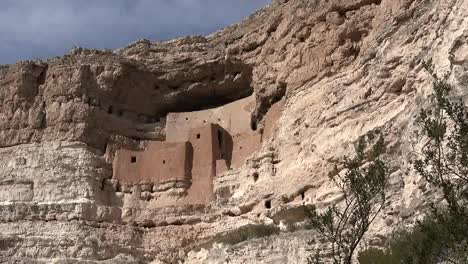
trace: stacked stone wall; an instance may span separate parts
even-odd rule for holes
[[[189,180],[191,168],[192,152],[190,144],[186,142],[180,143],[156,142],[149,142],[146,150],[142,152],[126,150],[117,150],[114,162],[114,177],[122,182],[135,184],[143,182],[160,183],[175,180]]]
[[[167,115],[166,130],[166,142],[148,142],[146,149],[142,151],[120,150],[116,152],[114,163],[114,178],[124,185],[147,184],[155,185],[178,181],[189,183],[186,185],[187,193],[183,199],[177,199],[176,204],[204,204],[213,200],[213,178],[222,174],[228,170],[240,167],[250,155],[261,148],[262,142],[271,137],[276,129],[276,121],[280,118],[283,105],[282,101],[273,105],[266,115],[264,128],[258,131],[251,128],[251,114],[255,106],[255,98],[252,96],[218,108],[194,112],[182,113],[171,113]]]

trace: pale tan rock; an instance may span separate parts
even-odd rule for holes
[[[138,41],[116,51],[103,51],[78,48],[61,57],[42,62],[24,62],[0,67],[0,245],[0,262],[42,260],[60,263],[68,261],[85,261],[100,263],[178,263],[226,263],[304,263],[308,254],[325,246],[313,232],[301,230],[293,233],[287,232],[289,223],[300,225],[302,204],[314,203],[321,207],[341,201],[340,193],[327,178],[333,160],[352,153],[352,146],[359,136],[377,128],[385,133],[390,151],[388,157],[391,174],[387,206],[371,227],[368,240],[376,244],[398,226],[411,225],[431,202],[441,203],[441,196],[415,174],[408,162],[415,125],[414,117],[429,101],[432,79],[420,66],[420,61],[433,58],[438,74],[448,73],[456,94],[463,95],[462,87],[468,83],[466,52],[468,2],[460,0],[425,1],[421,0],[370,1],[366,0],[334,1],[284,0],[275,2],[240,23],[203,37],[187,37],[165,42]],[[213,181],[215,200],[212,204],[173,206],[174,202],[184,196],[190,182],[175,182],[154,186],[147,184],[127,185],[112,181],[112,161],[115,150],[123,147],[136,150],[144,149],[143,140],[161,140],[165,139],[164,118],[167,113],[207,109],[246,97],[252,93],[256,99],[253,122],[261,131],[265,126],[263,118],[275,102],[284,101],[277,127],[259,149],[237,168],[228,170]],[[256,223],[281,225],[284,232],[268,238],[249,240],[233,246],[212,243],[215,236],[235,231],[239,227]],[[307,244],[312,239],[318,243]]]

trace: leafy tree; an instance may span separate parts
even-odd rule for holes
[[[466,212],[459,214],[455,214],[448,210],[435,211],[426,217],[421,221],[411,230],[401,230],[395,233],[389,240],[385,249],[378,249],[372,248],[359,253],[358,261],[362,264],[395,264],[399,263],[406,264],[426,264],[449,263],[468,263],[468,229]]]
[[[407,263],[436,263],[443,261],[450,263],[466,263],[468,259],[468,226],[468,213],[466,205],[467,200],[468,168],[468,110],[463,101],[451,99],[450,92],[454,89],[447,81],[446,77],[441,78],[435,73],[433,63],[430,61],[422,64],[433,77],[433,94],[431,98],[432,106],[426,109],[422,109],[419,115],[418,121],[422,134],[427,140],[414,163],[414,167],[418,174],[425,178],[430,184],[442,191],[443,197],[447,204],[447,209],[433,206],[431,214],[426,217],[424,221],[418,223],[412,234],[417,235],[420,246],[414,244],[411,248],[415,250],[410,254],[411,258],[406,259]]]
[[[388,243],[387,248],[383,251],[373,249],[361,252],[359,257],[360,263],[376,263],[375,259],[380,259],[381,263],[429,264],[436,263],[468,263],[468,216],[467,203],[468,197],[467,193],[468,175],[468,109],[462,100],[455,100],[450,98],[450,92],[454,89],[445,78],[438,77],[434,72],[434,68],[431,61],[422,64],[433,77],[433,93],[430,107],[422,109],[417,119],[421,132],[418,136],[423,136],[426,140],[420,153],[416,153],[417,157],[413,164],[417,173],[423,177],[436,188],[442,191],[443,197],[447,204],[447,208],[441,208],[433,205],[430,213],[411,230],[400,231],[393,236]]]
[[[467,197],[466,188],[468,181],[468,112],[462,100],[455,101],[449,99],[449,94],[453,87],[444,79],[440,78],[434,73],[434,69],[431,60],[423,65],[434,78],[433,87],[433,95],[431,99],[433,106],[427,109],[422,109],[419,116],[418,122],[421,128],[422,135],[427,138],[418,159],[414,160],[414,167],[418,173],[422,176],[430,183],[441,190],[451,212],[456,213],[460,213]]]
[[[319,212],[314,204],[305,207],[305,211],[310,227],[318,231],[331,244],[330,249],[334,264],[350,264],[355,251],[370,225],[384,206],[388,172],[387,167],[380,157],[385,151],[384,138],[377,130],[376,132],[371,132],[360,138],[355,146],[355,156],[352,158],[344,157],[329,175],[331,179],[340,190],[343,197],[343,206],[331,205],[323,212]],[[322,257],[319,253],[308,257],[308,263],[321,263]]]

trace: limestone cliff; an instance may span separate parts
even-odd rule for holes
[[[378,246],[386,235],[398,226],[411,224],[429,203],[441,199],[411,169],[408,160],[413,144],[414,117],[431,92],[431,77],[422,69],[420,61],[433,58],[438,73],[448,73],[460,96],[465,95],[468,42],[468,2],[463,0],[278,0],[240,23],[207,36],[188,37],[165,42],[138,41],[126,47],[113,51],[74,49],[62,57],[40,62],[29,61],[0,67],[0,262],[13,263],[303,263],[309,252],[321,244],[306,244],[315,235],[307,231],[286,232],[266,238],[243,242],[234,246],[213,244],[213,238],[251,223],[271,223],[277,225],[302,221],[299,206],[303,203],[329,204],[340,198],[326,177],[333,160],[352,151],[352,142],[370,130],[379,129],[387,135],[391,173],[389,201],[384,211],[372,226],[367,242]],[[212,182],[213,199],[206,203],[189,203],[161,206],[158,201],[179,201],[188,187],[173,181],[163,185],[124,185],[115,181],[112,168],[116,151],[120,149],[144,150],[147,141],[164,141],[167,136],[164,124],[169,113],[200,111],[219,107],[252,95],[256,97],[250,124],[252,130],[271,133],[256,150],[237,166],[217,173]],[[278,101],[282,106],[274,126],[265,118]]]

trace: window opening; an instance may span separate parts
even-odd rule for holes
[[[254,131],[258,130],[257,129],[257,125],[256,121],[252,120],[251,121],[251,129]]]
[[[217,135],[218,133],[218,142],[221,149],[223,143],[222,134],[221,130],[218,130]]]
[[[222,159],[226,158],[224,157],[223,144],[222,131],[218,129],[217,131],[217,135],[218,143],[221,155],[221,159]]]
[[[253,172],[253,176],[254,182],[257,182],[258,178],[259,180],[259,175],[256,171],[254,174]]]

